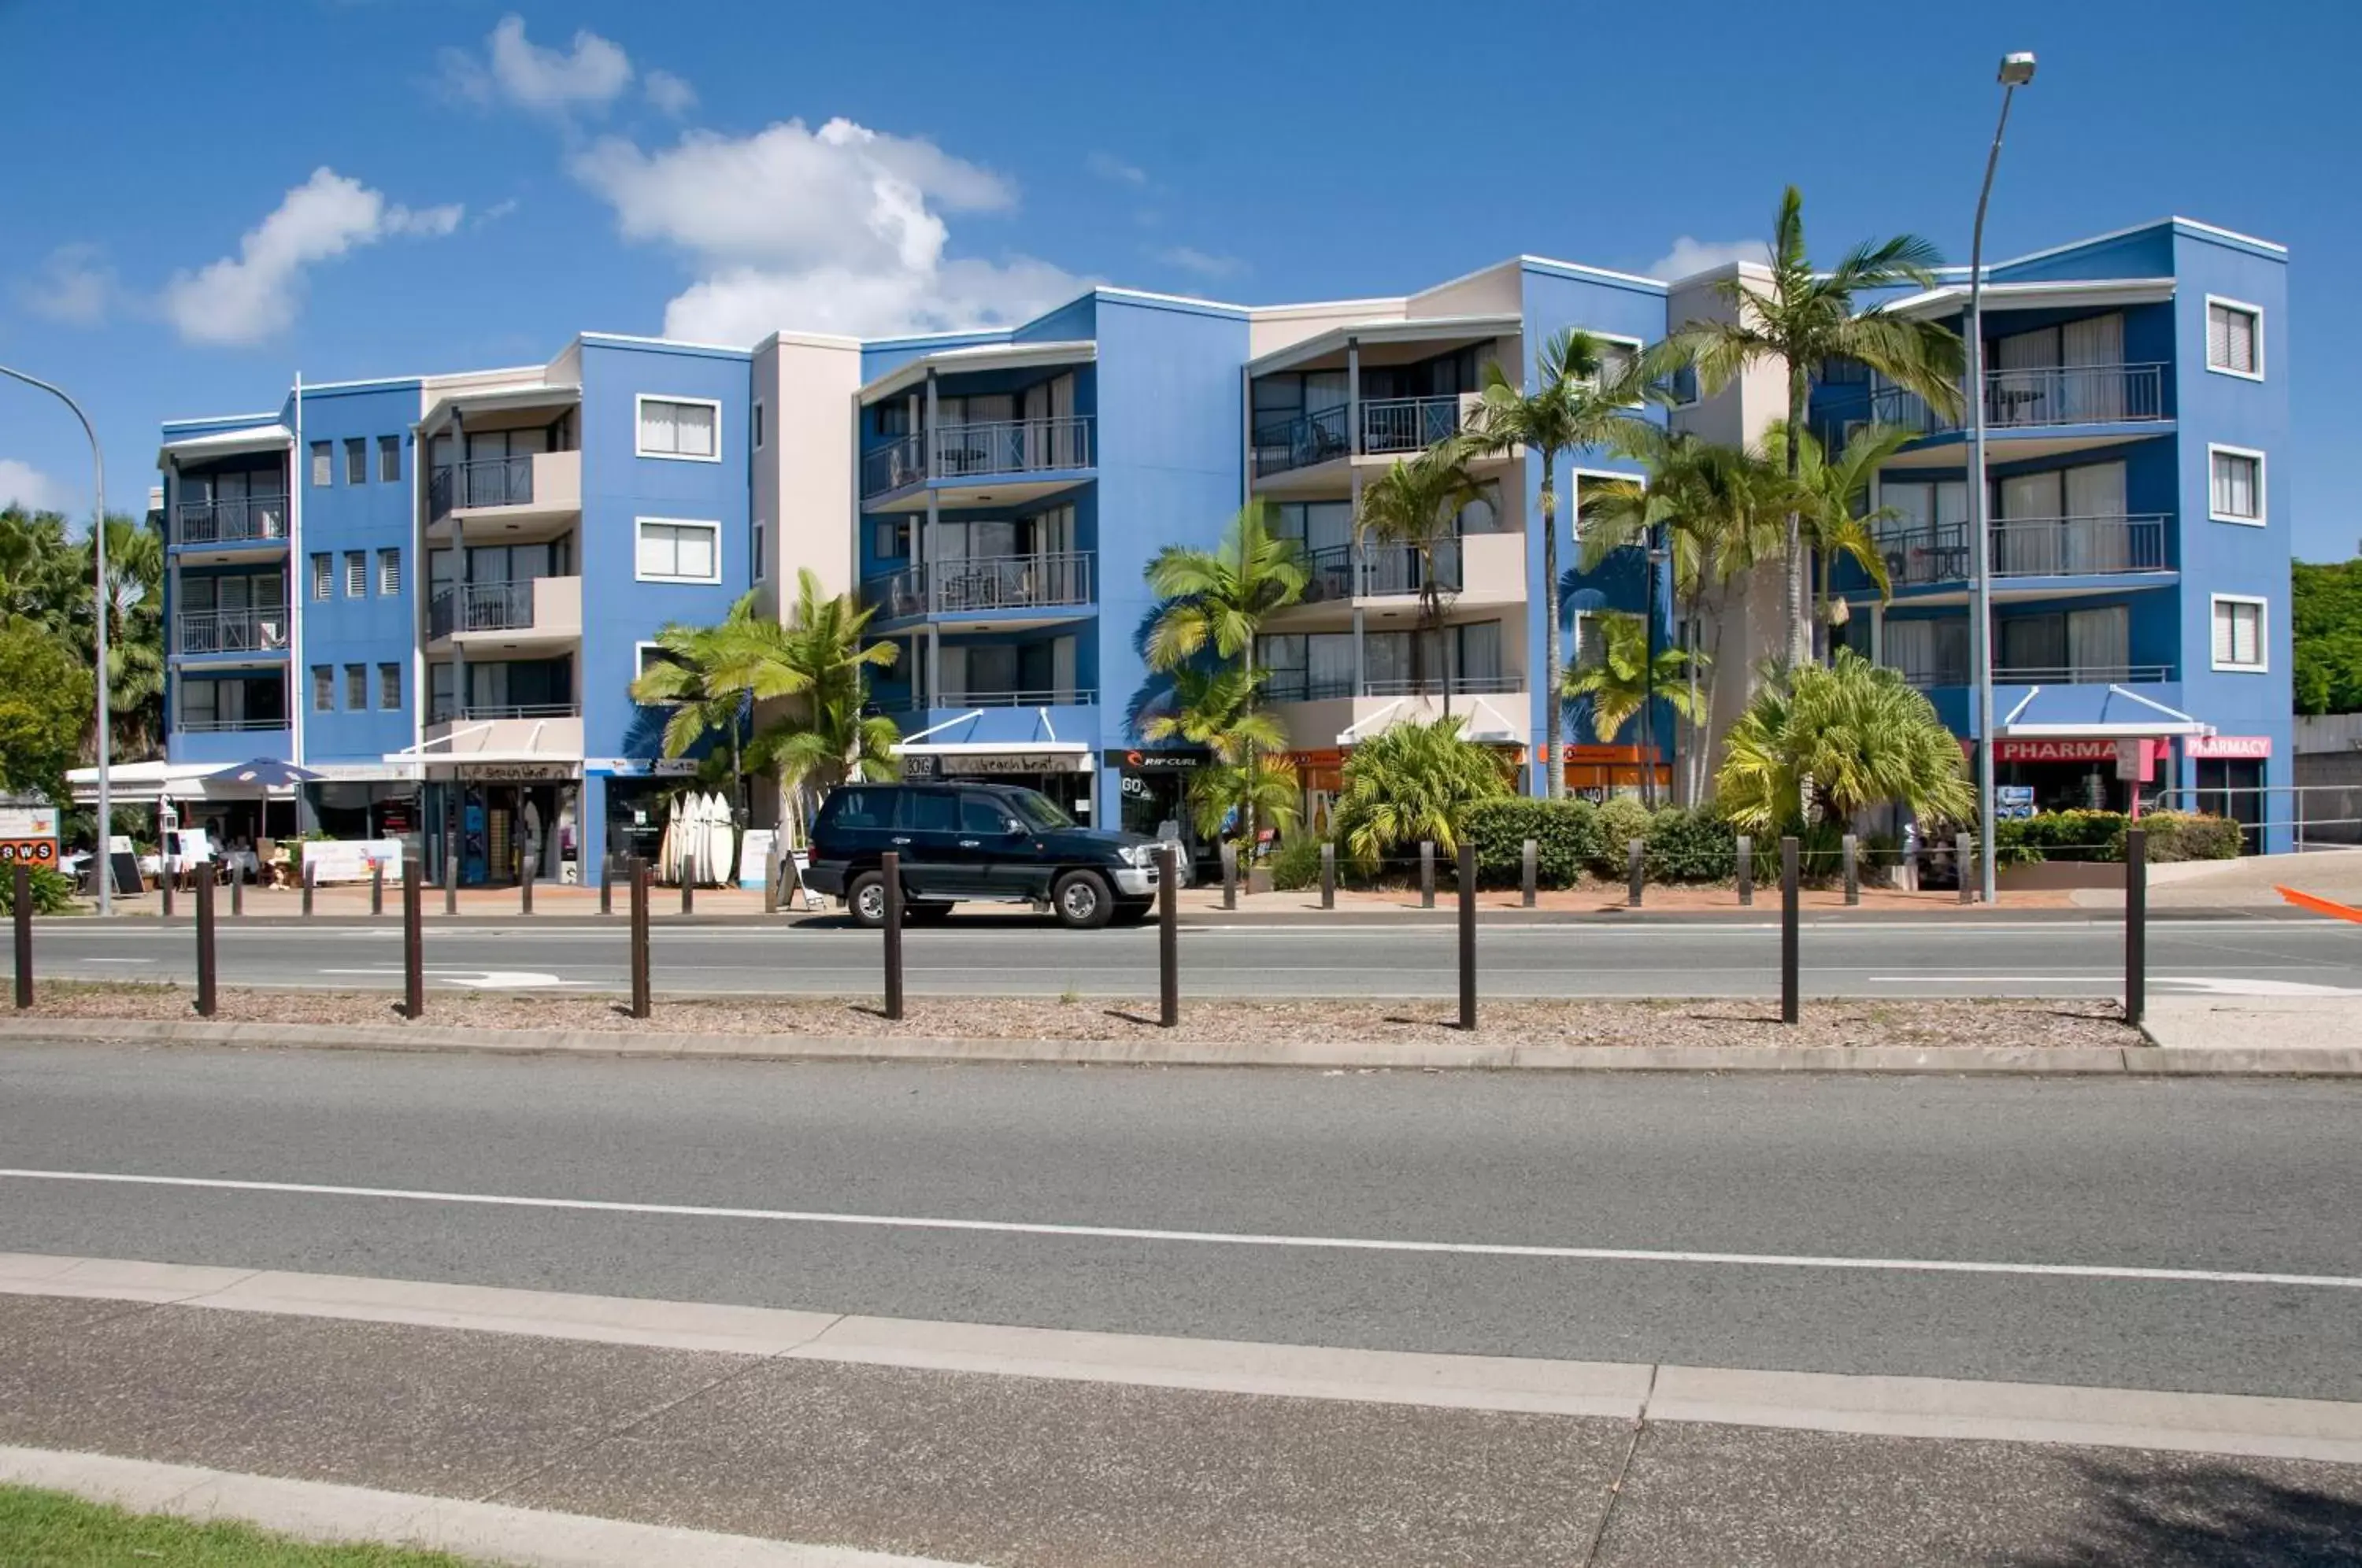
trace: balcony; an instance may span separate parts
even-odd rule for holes
[[[428,480],[429,520],[437,523],[455,514],[488,513],[513,521],[524,516],[561,517],[581,511],[580,451],[558,451],[478,459],[434,467]]]
[[[2067,685],[2128,685],[2166,683],[2174,680],[2174,668],[2169,664],[2092,665],[2051,667],[1997,666],[1992,673],[1995,688]],[[1896,667],[1908,685],[1923,690],[1969,687],[1972,672],[1964,665],[1943,665],[1930,668]]]
[[[2160,421],[2168,417],[2164,404],[2164,365],[2158,363],[2096,366],[2051,367],[1992,370],[1985,374],[1985,418],[1989,429],[2006,431],[2054,425]],[[1967,412],[1955,415],[1934,408],[1917,394],[1897,387],[1882,386],[1869,392],[1868,417],[1873,422],[1904,428],[1924,436],[1951,433],[1966,428]]]
[[[1365,679],[1357,685],[1351,676],[1319,678],[1302,670],[1272,670],[1262,691],[1265,701],[1275,703],[1326,701],[1353,697],[1385,699],[1422,696],[1480,696],[1522,692],[1526,686],[1524,676],[1510,674],[1430,676],[1422,681],[1409,679]]]
[[[250,655],[283,653],[287,649],[289,617],[284,607],[259,610],[227,610],[182,613],[175,617],[172,648],[175,656]]]
[[[422,738],[422,759],[431,764],[447,758],[464,761],[474,756],[489,754],[508,761],[524,756],[567,761],[580,759],[583,749],[583,725],[579,704],[469,704],[458,710],[447,698],[437,701]]]
[[[1088,416],[986,422],[950,425],[901,436],[862,455],[861,493],[865,502],[935,481],[961,484],[984,480],[1087,469],[1094,466],[1092,421]]]
[[[1989,525],[1992,575],[1996,579],[2107,575],[2169,570],[2168,546],[2169,516],[2163,514],[2003,520]],[[1964,582],[1971,572],[1969,525],[1960,523],[1881,532],[1876,537],[1893,588]]]
[[[870,705],[876,712],[909,713],[926,711],[960,712],[977,709],[993,709],[1095,706],[1099,699],[1096,689],[1071,688],[985,691],[964,691],[930,694],[913,693],[883,696]]]
[[[1468,406],[1476,400],[1472,393],[1429,397],[1369,400],[1359,403],[1361,425],[1358,455],[1397,456],[1413,454],[1464,429]],[[1250,434],[1254,477],[1266,478],[1357,454],[1351,441],[1351,412],[1346,404],[1258,425]]]
[[[284,495],[182,502],[174,508],[172,541],[175,547],[221,546],[284,543],[288,536],[288,502]]]
[[[1326,547],[1308,553],[1308,579],[1300,604],[1317,604],[1365,597],[1419,594],[1427,581],[1427,565],[1417,549],[1401,545],[1375,545],[1363,547],[1363,558],[1357,562],[1353,545]],[[1462,585],[1462,540],[1452,539],[1440,542],[1434,553],[1434,585],[1444,593],[1458,593]]]
[[[948,615],[1090,605],[1093,602],[1093,553],[1080,551],[1041,555],[1020,555],[948,559],[865,580],[862,590],[865,602],[875,608],[881,622],[929,615]]]
[[[582,631],[580,577],[550,577],[518,580],[445,585],[435,591],[429,605],[429,641],[497,634],[505,641],[579,638]]]
[[[1363,453],[1376,455],[1402,454],[1418,451],[1461,431],[1466,399],[1459,395],[1363,401],[1361,404]]]

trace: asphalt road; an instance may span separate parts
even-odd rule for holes
[[[1803,934],[1803,981],[1807,993],[1827,996],[1964,995],[2106,996],[2121,991],[2124,938],[2117,921],[1957,922],[1922,918],[1813,922]],[[1615,925],[1595,922],[1481,926],[1478,958],[1487,996],[1757,996],[1777,991],[1778,929],[1770,922]],[[1330,925],[1294,922],[1185,929],[1181,944],[1184,988],[1195,996],[1442,997],[1456,994],[1455,936],[1450,921]],[[1154,930],[1070,933],[1029,918],[983,918],[906,933],[907,984],[912,994],[1142,996],[1156,991]],[[2148,946],[2152,982],[2161,994],[2362,994],[2362,928],[2328,922],[2225,919],[2153,922]],[[798,925],[657,927],[651,966],[661,994],[870,994],[879,986],[877,935],[817,921]],[[621,925],[430,927],[425,960],[434,987],[625,989],[627,940]],[[400,935],[394,925],[238,925],[224,920],[217,941],[224,984],[352,989],[400,988]],[[191,980],[195,945],[189,927],[61,922],[42,927],[36,944],[38,971],[61,979]]]
[[[1375,1348],[2362,1398],[2362,1165],[2352,1154],[2362,1087],[2315,1082],[1580,1077],[759,1065],[12,1046],[0,1064],[0,1250],[289,1269],[945,1320]],[[171,1176],[197,1186],[84,1178]]]

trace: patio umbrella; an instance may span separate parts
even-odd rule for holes
[[[264,812],[264,833],[258,836],[268,836],[267,804],[270,792],[319,780],[325,776],[280,759],[258,758],[204,776],[202,782],[207,785],[235,785],[252,790]]]

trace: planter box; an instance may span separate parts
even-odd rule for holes
[[[2033,864],[1997,867],[1995,878],[1998,891],[2065,890],[2085,889],[2120,889],[2125,885],[2122,863],[2064,862],[2045,862]]]

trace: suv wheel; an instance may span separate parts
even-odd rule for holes
[[[1093,871],[1074,871],[1061,878],[1053,889],[1053,908],[1061,924],[1070,929],[1095,929],[1107,925],[1113,913],[1114,902],[1107,882]]]
[[[847,889],[847,905],[854,922],[866,928],[877,929],[885,925],[888,889],[882,874],[875,870],[858,875]],[[907,920],[908,907],[906,902],[905,911]]]

